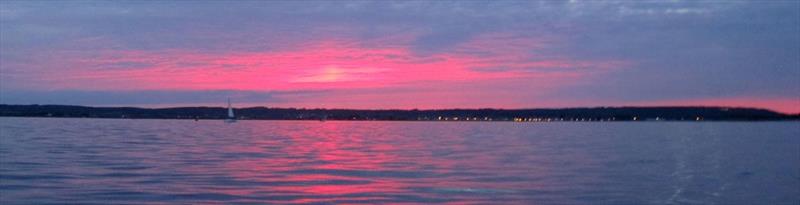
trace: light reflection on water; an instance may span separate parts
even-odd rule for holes
[[[0,118],[0,204],[78,203],[83,204],[174,204],[349,203],[542,204],[796,204],[800,199],[800,124],[793,122],[749,123],[686,123],[682,122],[650,123],[623,122],[611,123],[504,123],[478,122],[443,123],[427,122],[245,121],[231,124],[215,121],[4,118]]]

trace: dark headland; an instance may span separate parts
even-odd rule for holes
[[[757,121],[800,120],[800,114],[784,114],[765,109],[753,108],[718,107],[603,107],[581,108],[533,109],[451,109],[429,110],[370,110],[348,109],[311,109],[251,107],[234,109],[238,119],[266,120],[377,120],[412,121],[523,121],[527,122],[570,121],[727,121]],[[121,118],[144,119],[226,119],[227,109],[222,107],[186,107],[164,108],[108,107],[94,107],[63,105],[10,105],[0,104],[0,116],[11,117],[49,117],[72,118]]]

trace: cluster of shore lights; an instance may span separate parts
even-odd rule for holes
[[[542,122],[563,121],[616,121],[616,117],[611,117],[613,118],[514,118],[513,121],[516,122]]]
[[[481,118],[475,117],[448,117],[438,116],[435,121],[503,121],[526,122],[541,122],[564,121],[615,121],[617,117],[607,118],[537,118],[533,117],[529,118],[503,118],[497,119],[486,117]]]
[[[494,121],[494,119],[493,118],[485,117],[481,118],[475,117],[445,117],[439,116],[435,119],[438,121]]]
[[[480,118],[476,117],[448,117],[438,116],[435,121],[503,121],[526,122],[542,122],[565,121],[618,121],[616,117],[606,118],[539,118],[535,117],[525,118],[518,117],[512,118],[507,118],[495,119],[487,117]],[[650,119],[643,119],[637,116],[636,117],[628,118],[634,121],[663,121],[669,119],[658,117]],[[693,120],[698,121],[702,121],[704,117],[697,117]],[[681,118],[680,120],[683,121],[687,119]]]

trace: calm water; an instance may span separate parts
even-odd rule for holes
[[[244,121],[233,124],[214,121],[0,118],[0,204],[207,204],[360,203],[525,204],[800,204],[800,122],[716,122],[522,123],[467,122],[463,123],[428,122]]]

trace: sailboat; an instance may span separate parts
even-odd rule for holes
[[[225,120],[226,123],[232,123],[236,122],[236,117],[235,119],[234,113],[232,108],[230,99],[228,97],[228,115],[226,119]]]

